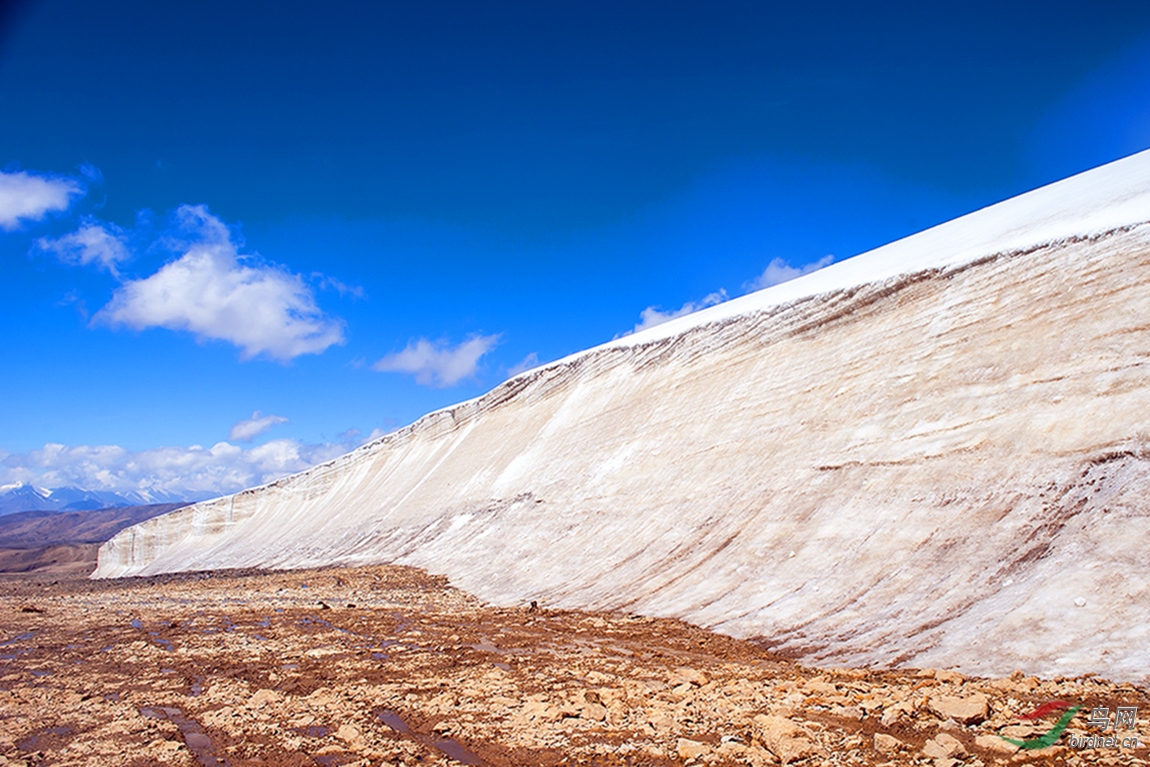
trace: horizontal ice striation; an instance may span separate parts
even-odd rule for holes
[[[183,509],[125,530],[102,547],[97,577],[233,567],[283,568],[387,562],[424,566],[490,602],[624,610],[686,619],[736,636],[755,637],[816,664],[954,666],[969,673],[1002,674],[1017,668],[1047,676],[1092,673],[1139,681],[1150,680],[1150,230],[1150,156],[1142,154],[1006,202],[843,263],[863,275],[868,258],[893,274],[853,284],[840,275],[748,296],[740,310],[697,314],[669,334],[656,328],[518,375],[482,397],[444,410],[327,464],[263,487]],[[1058,202],[1056,217],[1033,200]]]

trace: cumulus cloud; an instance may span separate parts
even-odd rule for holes
[[[454,386],[463,380],[475,376],[479,360],[499,342],[498,334],[489,336],[475,335],[454,347],[444,341],[432,342],[423,338],[410,342],[404,350],[383,357],[372,366],[374,370],[387,372],[400,372],[414,375],[417,382],[426,386],[445,387]]]
[[[260,411],[256,410],[249,419],[242,420],[233,425],[229,434],[229,439],[233,441],[249,442],[278,424],[287,423],[290,419],[277,415],[262,416]]]
[[[789,281],[821,269],[831,264],[834,260],[834,255],[827,255],[815,262],[799,267],[792,267],[782,258],[774,258],[768,265],[762,274],[748,284],[749,290],[758,290]]]
[[[243,360],[262,355],[285,362],[303,354],[321,353],[332,345],[344,343],[343,322],[325,315],[316,304],[313,292],[300,277],[279,266],[257,263],[250,257],[240,255],[227,226],[203,206],[183,206],[177,210],[177,221],[191,241],[184,243],[185,252],[151,276],[127,282],[117,289],[111,301],[94,317],[93,322],[139,330],[154,327],[188,331],[202,341],[210,339],[226,340],[240,348]]]
[[[640,314],[641,321],[632,328],[631,333],[638,332],[659,325],[668,321],[726,301],[728,297],[726,291],[721,289],[708,295],[697,301],[689,301],[677,310],[663,311],[654,306],[647,307]]]
[[[0,230],[13,231],[26,221],[39,221],[49,213],[67,210],[74,198],[83,195],[83,187],[77,180],[23,171],[9,173],[0,172]]]
[[[88,490],[140,494],[146,497],[200,499],[234,492],[281,478],[344,454],[358,446],[359,440],[335,443],[305,444],[296,440],[280,439],[246,449],[223,441],[212,446],[162,447],[140,451],[131,451],[116,445],[74,446],[52,443],[26,453],[8,453],[0,461],[0,484],[26,483],[43,487],[77,486]]]
[[[81,225],[77,231],[56,239],[41,238],[36,243],[43,250],[53,254],[60,262],[69,265],[94,265],[118,276],[117,265],[131,258],[126,236],[122,229],[114,225],[87,219]]]

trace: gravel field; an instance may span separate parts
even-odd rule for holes
[[[1090,678],[1043,680],[1017,674],[1005,679],[973,679],[945,670],[817,669],[798,665],[751,642],[735,640],[677,621],[614,613],[551,611],[545,605],[496,609],[415,568],[378,567],[287,572],[232,571],[104,581],[4,575],[0,583],[0,765],[591,765],[843,765],[1148,764],[1150,696],[1144,687]],[[1052,700],[1083,706],[1054,747],[1020,750],[999,737],[1036,738],[1056,724],[1061,711],[1022,719]],[[1134,727],[1104,730],[1087,722],[1092,709],[1137,708]],[[1139,739],[1139,747],[1075,747],[1079,739],[1102,735]]]

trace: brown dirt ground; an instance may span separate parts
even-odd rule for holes
[[[771,765],[780,763],[834,765],[1148,764],[1150,693],[1145,687],[1090,678],[1042,680],[1017,673],[1007,680],[974,679],[946,670],[879,671],[805,668],[749,642],[735,640],[677,621],[626,615],[491,607],[416,569],[383,566],[286,572],[216,572],[106,581],[26,575],[0,578],[0,765],[360,765]],[[1117,736],[1139,738],[1140,747],[1073,748],[1068,736],[1101,735],[1085,713],[1095,706],[1138,707],[1137,723]],[[996,736],[1033,737],[1053,726],[1057,713],[1026,724],[1019,717],[1054,699],[1085,705],[1057,746],[1019,752]]]

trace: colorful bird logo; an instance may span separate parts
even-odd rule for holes
[[[1052,728],[1042,735],[1036,738],[1024,740],[1018,740],[999,735],[999,737],[1006,741],[1023,749],[1038,749],[1050,747],[1056,743],[1075,715],[1083,707],[1079,705],[1072,706],[1068,701],[1052,701],[1042,705],[1032,712],[1019,718],[1025,720],[1035,720],[1059,710],[1067,709]]]

